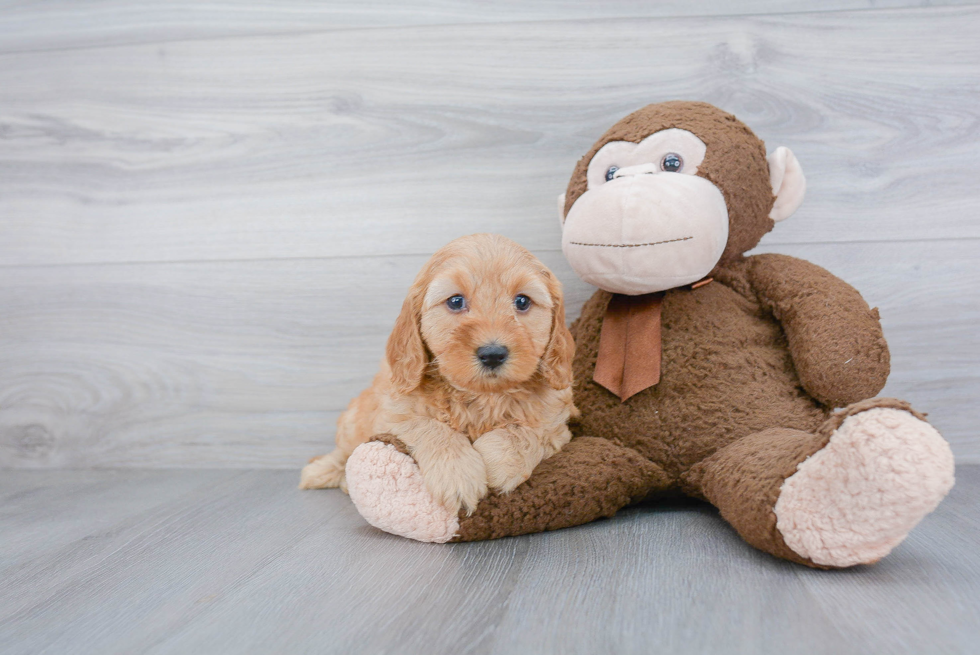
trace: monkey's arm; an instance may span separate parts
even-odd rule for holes
[[[871,310],[857,290],[819,266],[788,256],[776,254],[764,254],[748,258],[749,279],[760,300],[782,324],[801,383],[805,390],[821,403],[831,406],[843,406],[875,395],[884,387],[890,368],[890,354],[881,329],[877,308]]]

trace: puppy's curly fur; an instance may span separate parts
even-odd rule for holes
[[[479,234],[457,239],[438,251],[421,270],[408,294],[387,345],[386,356],[371,386],[358,396],[339,419],[334,452],[314,459],[302,470],[300,489],[340,486],[345,491],[344,466],[353,449],[378,434],[389,433],[401,439],[417,462],[430,492],[449,509],[471,512],[491,488],[506,493],[526,480],[539,462],[557,452],[571,437],[566,421],[577,413],[573,405],[571,364],[575,342],[565,324],[564,305],[560,282],[539,260],[513,241],[497,235]],[[485,346],[506,347],[504,363],[489,367],[476,352]],[[528,306],[514,301],[519,295],[531,299]]]

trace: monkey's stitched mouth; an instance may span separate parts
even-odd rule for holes
[[[577,245],[591,247],[631,248],[639,247],[652,246],[675,242],[678,242],[693,239],[693,235],[686,237],[661,241],[635,244],[608,244],[596,243],[574,242],[568,242],[572,245]]]

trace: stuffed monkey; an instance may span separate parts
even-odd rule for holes
[[[802,201],[806,183],[797,159],[781,146],[767,157],[763,142],[736,117],[700,102],[668,102],[645,107],[612,126],[577,164],[559,206],[563,229],[563,252],[576,273],[599,288],[571,327],[576,343],[574,396],[581,413],[572,441],[508,495],[488,495],[471,515],[448,513],[432,500],[406,447],[386,435],[357,449],[346,467],[351,499],[369,522],[390,532],[428,541],[474,541],[568,527],[609,516],[629,504],[677,491],[710,502],[748,543],[775,556],[813,567],[829,568],[874,562],[889,553],[927,513],[933,510],[953,485],[953,457],[946,441],[905,401],[875,397],[887,380],[890,359],[877,314],[852,287],[815,264],[779,254],[745,256],[775,224],[791,215]]]

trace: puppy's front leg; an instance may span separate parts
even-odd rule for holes
[[[409,422],[400,429],[392,430],[409,449],[411,454],[418,464],[427,488],[436,500],[454,512],[458,512],[461,506],[470,515],[487,492],[487,476],[484,460],[465,436],[453,430],[445,424],[431,419],[417,419]]]
[[[544,459],[554,453],[571,438],[564,424],[553,434],[542,434],[540,430],[515,425],[493,430],[481,436],[473,443],[473,447],[479,452],[485,462],[489,486],[504,493],[508,493],[528,479],[536,466]]]

